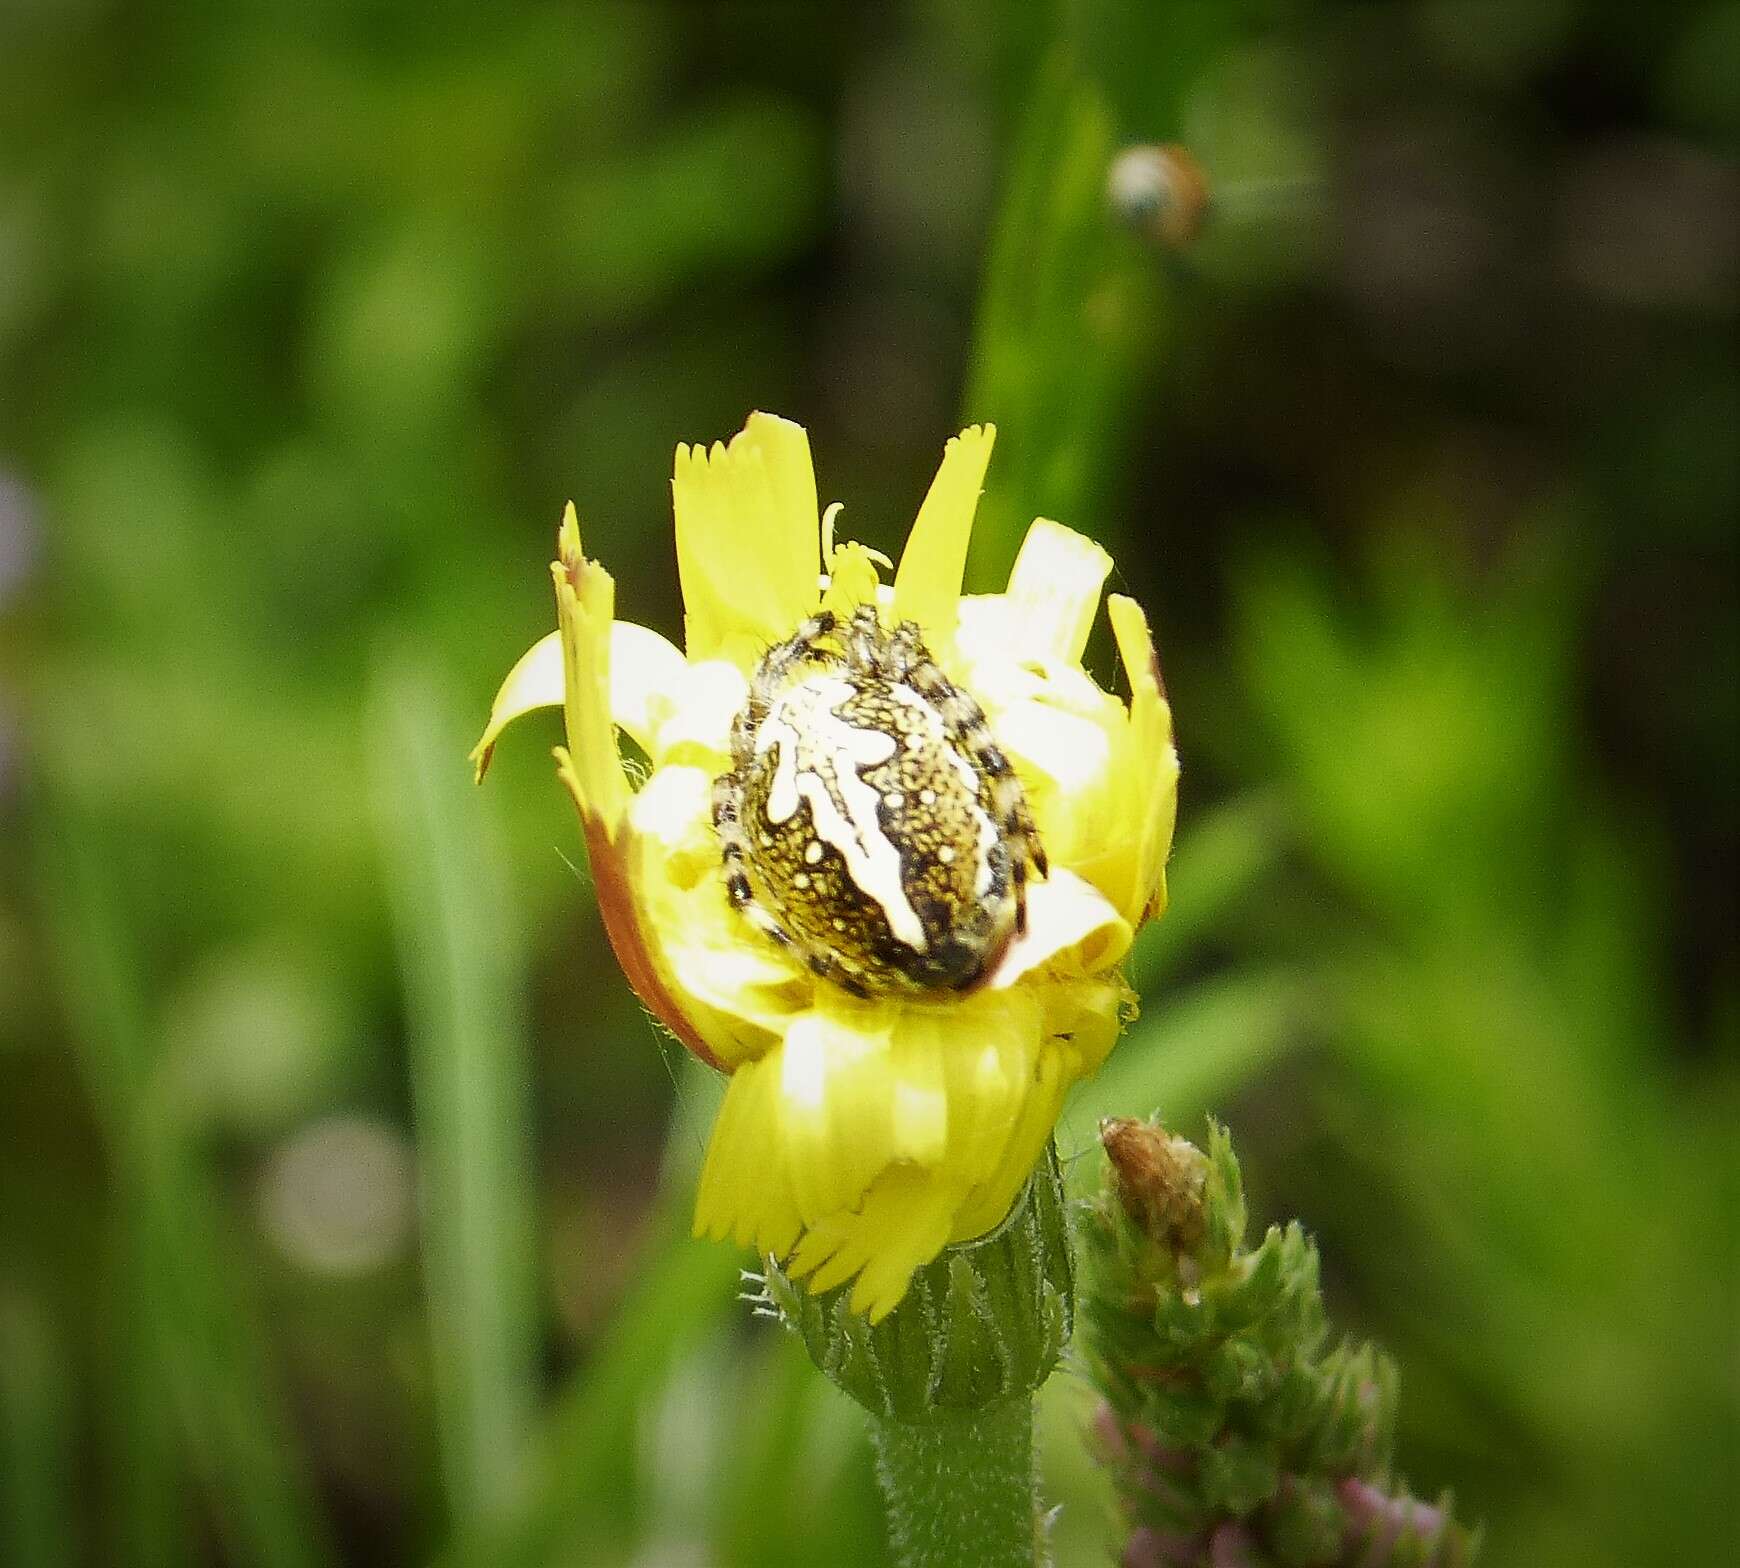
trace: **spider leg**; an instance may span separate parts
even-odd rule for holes
[[[758,695],[764,700],[777,693],[785,678],[795,667],[818,656],[818,645],[835,634],[838,628],[838,618],[830,611],[823,610],[801,623],[791,637],[768,650],[757,670],[755,680]]]
[[[1049,875],[1049,865],[1018,776],[1001,748],[995,743],[981,714],[973,747],[974,762],[986,780],[999,830],[1008,846],[1015,908],[1016,933],[1024,935],[1027,929],[1026,888],[1030,872],[1043,879]]]
[[[740,818],[740,797],[734,775],[726,772],[714,781],[711,805],[712,819],[719,842],[728,895],[733,905],[741,909],[751,903],[753,895],[747,872],[748,849]]]
[[[810,968],[817,976],[838,986],[854,997],[861,1000],[868,999],[871,993],[864,983],[834,955],[820,951],[805,950],[805,958]]]
[[[781,947],[789,951],[799,950],[797,942],[774,918],[754,902],[752,893],[747,901],[737,906],[741,912],[757,930]]]
[[[719,838],[727,896],[732,905],[761,933],[788,950],[796,948],[796,942],[771,915],[757,904],[748,871],[748,845],[740,818],[737,788],[733,775],[727,773],[715,782],[713,796],[713,818]]]
[[[949,730],[961,737],[967,754],[976,761],[980,752],[991,743],[990,731],[982,709],[970,694],[955,685],[924,649],[915,624],[907,621],[898,629],[890,643],[889,663],[899,673],[895,676],[938,710]]]
[[[936,669],[922,643],[922,635],[916,622],[909,620],[901,622],[886,641],[886,661],[889,677],[893,680],[911,683],[915,672],[926,667]],[[930,695],[921,690],[921,695]]]
[[[1020,816],[1020,833],[1033,867],[1039,878],[1049,877],[1049,861],[1038,834],[1037,828],[1024,801]]]
[[[843,643],[848,669],[855,674],[883,676],[891,675],[886,654],[887,642],[873,605],[863,604],[854,611],[843,638]]]
[[[1026,887],[1030,871],[1042,878],[1048,875],[1049,866],[1017,774],[994,738],[984,712],[972,696],[954,684],[925,652],[915,623],[907,622],[897,629],[890,643],[892,663],[909,657],[903,678],[915,691],[938,709],[950,729],[961,737],[962,746],[984,780],[994,820],[1008,848],[1009,878],[1015,903],[1016,931],[1024,934],[1027,928]]]

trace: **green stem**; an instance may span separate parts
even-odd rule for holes
[[[878,1482],[884,1497],[895,1560],[900,1568],[1035,1568],[1044,1561],[1036,1491],[1032,1397],[1023,1395],[998,1406],[931,1425],[910,1425],[888,1420],[872,1420]]]

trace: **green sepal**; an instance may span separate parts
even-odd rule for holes
[[[873,1325],[849,1307],[850,1285],[814,1295],[784,1274],[774,1259],[765,1260],[765,1304],[803,1340],[815,1365],[872,1415],[913,1426],[940,1422],[1030,1396],[1053,1370],[1073,1328],[1073,1268],[1062,1186],[1054,1151],[1049,1149],[1005,1221],[983,1237],[949,1247],[915,1273],[907,1294],[891,1313]]]

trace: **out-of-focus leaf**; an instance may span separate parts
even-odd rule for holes
[[[680,1220],[672,1215],[654,1229],[655,1241],[613,1323],[569,1387],[560,1394],[534,1439],[528,1484],[506,1516],[495,1525],[463,1532],[442,1561],[449,1568],[534,1568],[558,1560],[567,1542],[612,1541],[633,1525],[630,1505],[635,1495],[635,1430],[647,1405],[683,1351],[722,1321],[736,1300],[742,1258],[731,1248],[687,1239],[687,1196]]]
[[[160,1289],[155,1288],[147,1199],[136,1193],[121,1200],[111,1235],[105,1282],[115,1305],[105,1321],[101,1363],[105,1385],[111,1392],[102,1427],[103,1457],[113,1489],[113,1509],[97,1530],[99,1547],[112,1551],[123,1568],[182,1568],[198,1561],[194,1516],[179,1428],[177,1368],[164,1348],[175,1343]]]
[[[1295,971],[1253,971],[1203,983],[1141,1020],[1117,1046],[1104,1067],[1078,1089],[1067,1105],[1060,1129],[1059,1148],[1065,1156],[1097,1148],[1096,1126],[1102,1117],[1160,1115],[1169,1125],[1181,1126],[1206,1111],[1218,1107],[1280,1058],[1311,1024],[1315,1015],[1310,988]]]
[[[405,659],[382,665],[374,679],[369,706],[376,805],[410,1019],[410,1068],[418,1134],[424,1264],[444,1472],[452,1514],[464,1524],[503,1516],[517,1487],[531,1418],[536,1356],[536,1291],[532,1258],[533,1206],[521,957],[477,797],[464,764],[465,731],[444,708],[422,662]]]
[[[1075,1364],[1068,1364],[1040,1390],[1035,1410],[1035,1438],[1040,1470],[1040,1493],[1043,1498],[1066,1500],[1051,1528],[1050,1540],[1055,1568],[1105,1568],[1115,1513],[1115,1496],[1108,1471],[1097,1460],[1086,1434],[1100,1397]]]
[[[235,1559],[264,1568],[317,1568],[329,1559],[326,1530],[268,1369],[268,1357],[240,1270],[226,1242],[207,1170],[172,1114],[172,1099],[158,1093],[156,1050],[128,941],[105,872],[105,848],[98,826],[75,799],[43,788],[35,799],[36,880],[55,967],[88,1091],[116,1176],[126,1266],[116,1283],[119,1323],[143,1328],[139,1350],[162,1368],[180,1418],[181,1436],[210,1497],[213,1513]],[[170,1538],[157,1530],[159,1500],[136,1495],[159,1542]],[[123,1465],[144,1457],[160,1485],[168,1476],[159,1456],[122,1453]],[[152,1547],[145,1561],[177,1561],[181,1553]],[[132,1429],[152,1444],[162,1435],[143,1425]],[[161,1396],[163,1389],[146,1385],[137,1392]]]
[[[970,577],[979,584],[1002,583],[1030,519],[1040,514],[1098,534],[1121,465],[1118,461],[1130,424],[1134,389],[1151,365],[1160,321],[1160,276],[1149,254],[1108,218],[1104,182],[1116,145],[1112,114],[1103,94],[1067,50],[1059,48],[1042,66],[1028,106],[996,223],[981,296],[964,416],[998,426],[998,443],[974,532]]]
[[[34,1302],[22,1296],[0,1295],[0,1560],[24,1568],[70,1568],[78,1557],[80,1513],[74,1499],[74,1395],[70,1370],[56,1334]]]
[[[778,1568],[804,1560],[824,1561],[839,1568],[878,1568],[885,1560],[881,1507],[869,1484],[868,1429],[863,1411],[816,1371],[797,1338],[767,1323],[740,1365],[732,1436],[721,1455],[716,1489],[719,1521],[714,1535],[724,1568]]]
[[[816,126],[796,105],[771,100],[743,99],[698,114],[661,141],[614,163],[584,168],[553,192],[540,236],[548,246],[547,262],[526,280],[542,306],[579,310],[588,317],[633,314],[666,298],[692,279],[754,269],[788,255],[810,233],[819,215],[824,167]]]
[[[746,1381],[742,1437],[724,1454],[718,1489],[720,1521],[716,1534],[724,1561],[733,1568],[756,1568],[781,1550],[770,1542],[784,1537],[787,1551],[793,1543],[786,1531],[792,1488],[791,1471],[800,1451],[805,1418],[818,1376],[795,1338],[782,1332],[757,1348],[752,1364],[758,1375]]]
[[[1375,557],[1359,605],[1331,587],[1331,575],[1296,557],[1273,555],[1251,573],[1239,631],[1246,673],[1277,744],[1302,847],[1366,911],[1312,970],[1335,1021],[1323,1036],[1346,1078],[1317,1111],[1344,1166],[1311,1206],[1356,1236],[1387,1235],[1390,1246],[1361,1246],[1368,1287],[1439,1382],[1440,1407],[1480,1412],[1460,1425],[1466,1465],[1487,1464],[1494,1560],[1649,1563],[1700,1560],[1717,1525],[1723,1435],[1736,1431],[1734,1389],[1710,1374],[1722,1311],[1708,1262],[1722,1246],[1713,1174],[1723,1160],[1657,1055],[1667,1041],[1653,951],[1660,915],[1643,843],[1617,830],[1572,758],[1567,632],[1579,597],[1576,576],[1549,547],[1546,572],[1513,553],[1483,567],[1427,555],[1419,538],[1403,532]],[[1518,1467],[1537,1474],[1549,1454],[1559,1493],[1503,1498]],[[1494,1433],[1511,1449],[1491,1458]],[[1307,953],[1315,932],[1293,936]]]
[[[1427,536],[1403,531],[1375,550],[1366,578],[1367,604],[1356,610],[1331,566],[1275,549],[1245,563],[1239,585],[1237,652],[1246,680],[1295,780],[1290,801],[1318,857],[1356,896],[1413,923],[1438,927],[1524,919],[1554,887],[1542,873],[1566,783],[1567,634],[1575,583],[1561,562],[1515,558],[1475,576],[1471,563],[1453,571]]]
[[[1181,832],[1168,869],[1170,900],[1165,916],[1142,929],[1130,959],[1131,983],[1145,996],[1192,959],[1219,934],[1223,923],[1278,865],[1284,841],[1284,814],[1275,800],[1266,796],[1239,797],[1190,822]]]

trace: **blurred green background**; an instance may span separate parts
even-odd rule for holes
[[[848,533],[895,551],[947,436],[968,418],[1001,425],[973,571],[994,587],[1035,511],[1096,534],[1157,625],[1186,768],[1173,911],[1135,955],[1145,1016],[1059,1130],[1074,1181],[1095,1180],[1094,1117],[1158,1109],[1188,1134],[1210,1109],[1231,1123],[1261,1215],[1300,1217],[1322,1241],[1333,1310],[1400,1357],[1405,1469],[1485,1522],[1492,1568],[1715,1563],[1732,1550],[1736,1439],[1737,615],[1740,5],[1544,0],[1170,0],[1068,6],[929,0],[874,7],[0,0],[0,1561],[8,1565],[876,1565],[886,1561],[860,1420],[788,1342],[733,1301],[742,1255],[684,1240],[694,1170],[719,1088],[655,1035],[608,958],[542,735],[505,747],[488,791],[473,792],[463,760],[499,675],[552,620],[543,563],[570,495],[631,616],[679,629],[667,486],[674,443],[729,435],[756,406],[804,421]],[[1131,141],[1187,142],[1218,197],[1202,238],[1171,252],[1107,212],[1107,162]],[[1064,1568],[1107,1561],[1107,1498],[1078,1437],[1089,1392],[1067,1368],[1046,1394],[1045,1465]]]

